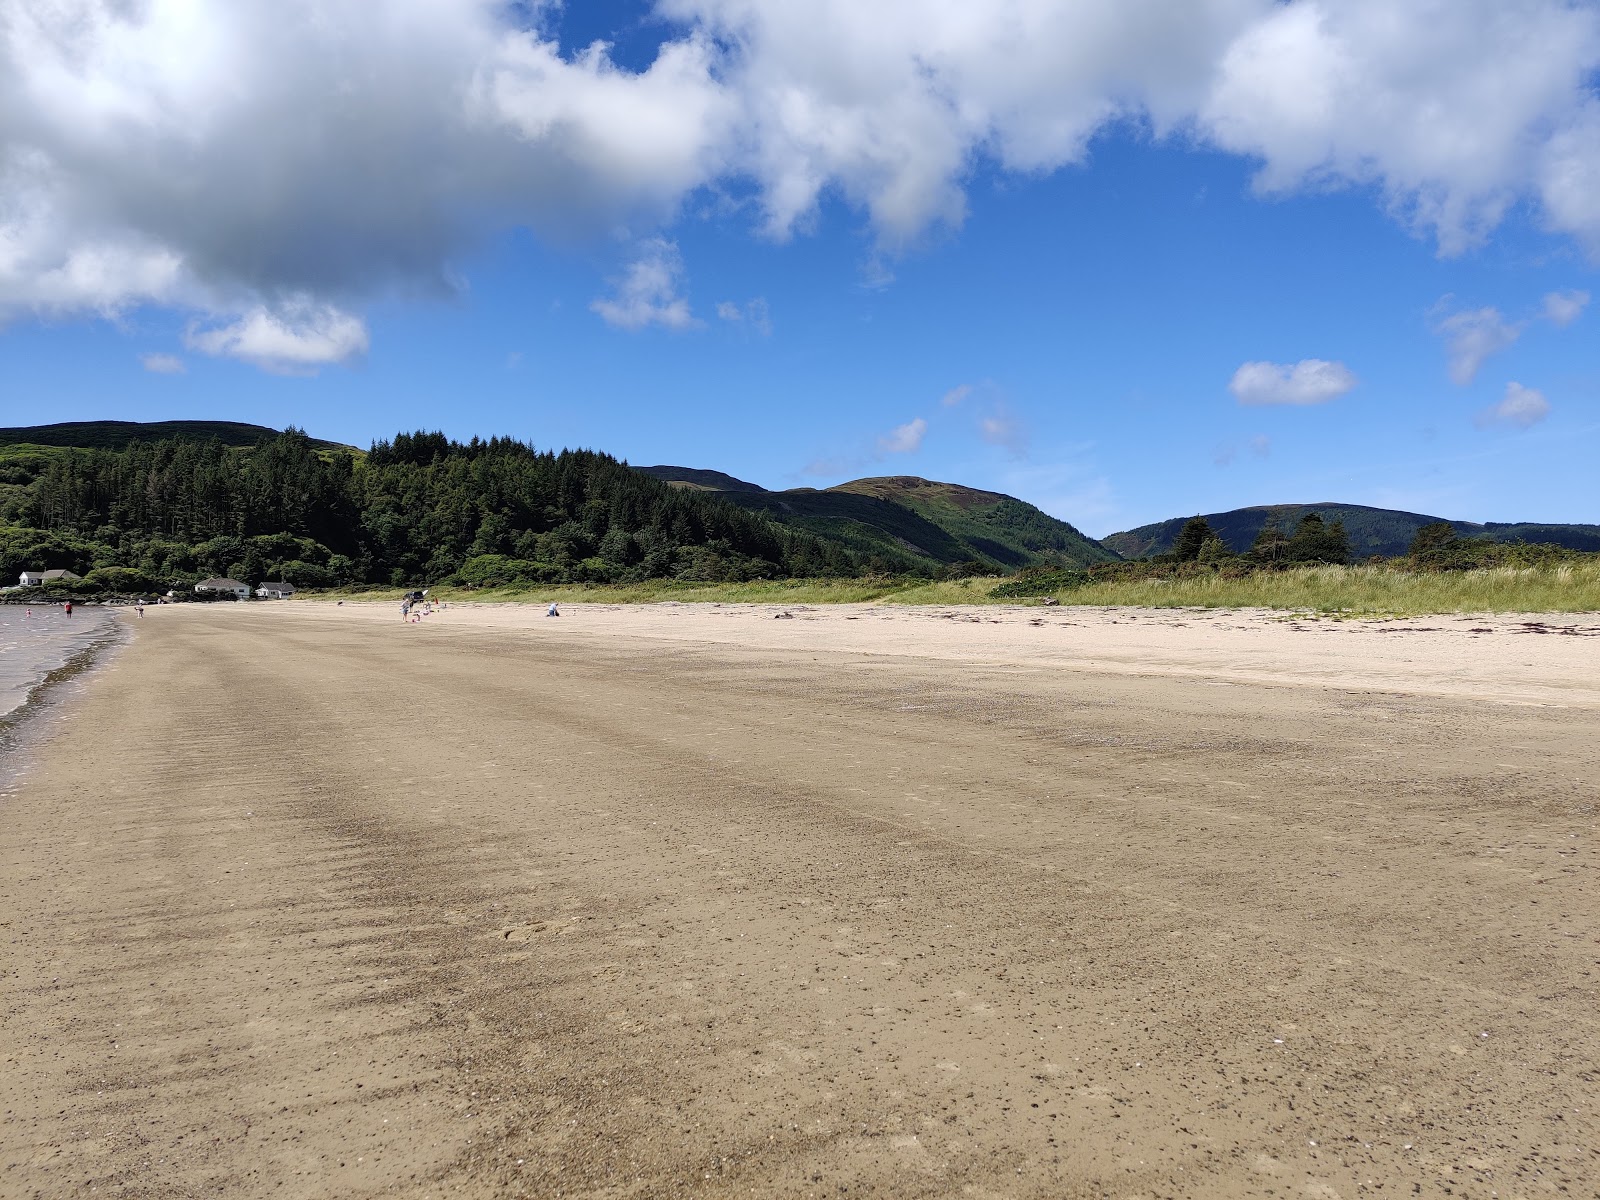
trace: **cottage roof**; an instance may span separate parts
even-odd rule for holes
[[[259,586],[263,589],[274,591],[295,592],[294,585],[286,581],[264,581]]]
[[[243,588],[247,588],[247,585],[237,580],[229,578],[208,578],[196,584],[196,588],[223,590],[231,590]]]

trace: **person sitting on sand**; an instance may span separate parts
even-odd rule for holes
[[[560,615],[556,602],[552,602],[547,612],[547,617],[559,617]]]

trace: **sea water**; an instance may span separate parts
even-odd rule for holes
[[[53,604],[0,604],[0,722],[22,705],[52,672],[67,665],[74,657],[109,638],[113,633],[114,612],[104,608],[75,606],[70,618],[61,606]]]

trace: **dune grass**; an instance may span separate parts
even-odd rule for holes
[[[1317,566],[1278,572],[1259,572],[1239,579],[1214,576],[1179,579],[1105,580],[1060,593],[1061,604],[1156,607],[1271,608],[1329,615],[1424,615],[1440,613],[1573,612],[1600,611],[1600,563],[1528,568],[1497,568],[1449,572],[1412,572],[1385,566]]]
[[[1056,592],[1063,606],[1247,608],[1277,609],[1330,616],[1409,616],[1441,613],[1600,612],[1600,562],[1530,568],[1498,568],[1449,572],[1412,572],[1388,566],[1322,566],[1253,574],[1243,577],[1201,576],[1178,579],[1107,579]],[[1005,600],[992,597],[998,577],[941,581],[897,579],[785,580],[715,583],[651,580],[629,585],[519,584],[483,589],[433,588],[429,596],[448,602],[500,602],[542,604],[550,602],[628,604],[676,602],[792,604],[867,603],[906,604],[1040,604],[1042,600]],[[305,598],[399,603],[403,588],[323,591]]]

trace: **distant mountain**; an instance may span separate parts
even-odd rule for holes
[[[123,450],[132,442],[178,439],[188,441],[209,441],[214,439],[228,446],[252,447],[268,443],[279,436],[280,430],[252,424],[224,421],[176,420],[153,422],[109,421],[70,422],[27,427],[0,428],[0,446],[26,445],[59,448]],[[323,449],[341,448],[339,443],[311,439],[311,445]]]
[[[634,467],[639,471],[654,478],[676,485],[711,491],[760,493],[766,490],[758,485],[741,480],[719,471],[664,465]]]
[[[1014,497],[910,476],[861,479],[823,490],[804,488],[770,492],[716,471],[674,467],[637,468],[653,477],[686,486],[715,490],[735,505],[837,543],[891,570],[975,561],[993,569],[1010,570],[1032,565],[1080,565],[1114,560],[1117,556],[1073,527]]]
[[[1448,519],[1436,516],[1357,505],[1328,502],[1317,504],[1293,504],[1250,507],[1203,515],[1214,530],[1234,552],[1246,552],[1266,522],[1274,516],[1289,533],[1304,514],[1317,511],[1326,521],[1342,520],[1350,537],[1353,558],[1375,555],[1394,556],[1405,554],[1421,526]],[[1462,537],[1487,537],[1496,541],[1550,542],[1578,550],[1600,550],[1600,525],[1519,523],[1487,523],[1448,521]],[[1170,551],[1188,516],[1175,518],[1107,536],[1101,542],[1125,558],[1141,558]]]

